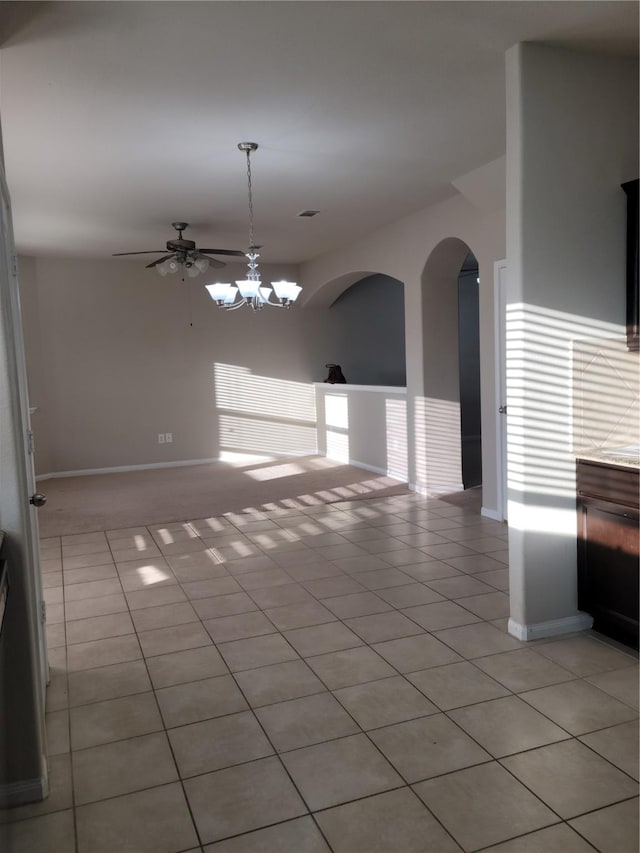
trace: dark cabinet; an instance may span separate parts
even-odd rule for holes
[[[639,473],[636,469],[612,466],[594,462],[580,461],[577,468],[578,506],[578,607],[594,616],[594,629],[638,649],[639,601],[639,522],[638,499]]]

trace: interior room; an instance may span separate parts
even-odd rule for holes
[[[638,847],[638,501],[640,398],[638,295],[638,4],[634,2],[349,2],[2,2],[0,25],[0,483],[0,847],[15,853],[414,853],[635,852]]]

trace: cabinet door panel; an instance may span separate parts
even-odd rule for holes
[[[638,553],[639,545],[638,512],[629,508],[583,498],[581,502],[581,526],[579,542],[579,607],[593,615],[595,629],[637,646],[638,638],[638,605],[639,583]]]

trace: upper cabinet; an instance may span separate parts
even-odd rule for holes
[[[621,185],[627,196],[627,227],[626,250],[626,274],[627,278],[626,307],[627,345],[630,350],[640,350],[639,284],[638,279],[639,253],[638,207],[638,190],[639,180],[635,179]]]

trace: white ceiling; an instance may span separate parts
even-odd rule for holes
[[[458,192],[451,182],[505,153],[504,51],[521,40],[616,53],[638,53],[638,4],[634,2],[285,2],[255,2],[134,2],[2,3],[4,45],[0,53],[0,103],[7,179],[11,193],[17,249],[27,254],[106,257],[115,252],[160,249],[174,233],[169,223],[182,219],[193,225],[186,235],[203,247],[247,248],[245,155],[236,150],[240,140],[258,141],[260,148],[252,159],[257,242],[264,245],[261,261],[299,262],[349,242],[375,228]],[[313,220],[295,217],[306,207],[322,211]]]

